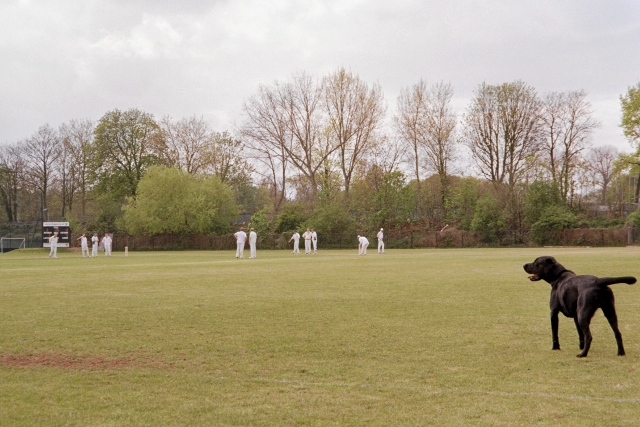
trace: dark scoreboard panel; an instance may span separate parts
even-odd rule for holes
[[[57,247],[70,247],[71,231],[69,226],[69,222],[43,222],[43,247],[50,247],[49,242],[49,237],[52,236],[55,231],[58,231],[58,238],[59,236]]]

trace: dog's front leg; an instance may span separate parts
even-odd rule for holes
[[[558,311],[554,310],[551,313],[551,323],[552,335],[553,343],[552,350],[560,350],[559,340],[558,335]]]
[[[583,350],[584,348],[584,336],[581,328],[578,322],[577,315],[575,318],[574,316],[574,321],[579,337],[579,346],[580,350]]]

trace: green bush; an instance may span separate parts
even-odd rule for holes
[[[293,203],[291,203],[284,206],[276,221],[276,233],[280,233],[298,230],[302,227],[303,222],[308,218],[302,205]]]
[[[476,204],[473,219],[470,225],[471,230],[480,232],[480,237],[483,242],[488,243],[495,243],[499,241],[507,227],[507,219],[504,211],[501,207],[499,201],[493,195],[489,194],[479,199]]]
[[[548,206],[542,213],[537,222],[532,225],[531,230],[531,237],[537,244],[542,245],[557,244],[562,234],[562,230],[575,227],[578,220],[576,216],[565,206]]]

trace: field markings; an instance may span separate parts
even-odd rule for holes
[[[366,384],[362,383],[336,382],[311,382],[295,380],[277,379],[272,379],[259,377],[251,379],[241,379],[240,381],[260,383],[291,385],[303,387],[334,387],[387,390],[395,390],[412,391],[432,395],[444,395],[448,394],[459,395],[472,394],[493,396],[500,397],[530,397],[547,399],[577,401],[599,401],[617,403],[631,403],[640,404],[640,398],[621,398],[590,396],[570,395],[547,393],[525,392],[510,392],[487,390],[479,390],[459,388],[433,388],[424,386],[385,385],[373,383]],[[229,377],[218,377],[214,379],[222,381],[234,380]]]

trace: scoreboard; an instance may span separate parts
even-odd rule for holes
[[[69,226],[69,222],[43,222],[43,228],[42,239],[44,248],[50,248],[49,237],[52,236],[55,231],[58,231],[58,240],[57,247],[70,247],[71,231]]]

